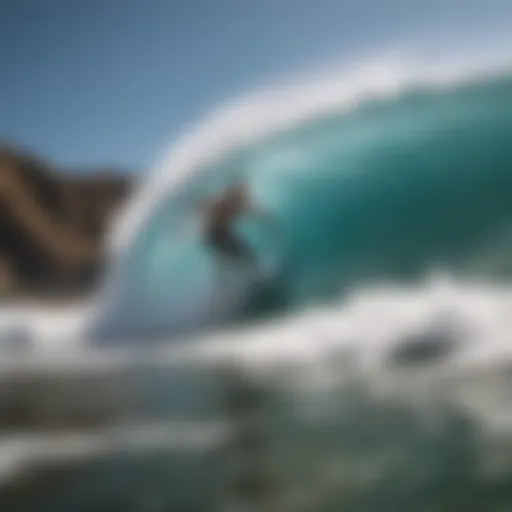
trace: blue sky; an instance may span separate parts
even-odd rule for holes
[[[508,0],[114,0],[0,0],[0,138],[15,142],[63,165],[115,165],[134,170],[145,170],[187,123],[197,121],[209,109],[225,99],[290,72],[360,53],[383,44],[427,38],[441,42],[453,38],[473,38],[476,33],[506,33],[512,22],[512,2]]]

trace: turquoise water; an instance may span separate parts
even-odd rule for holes
[[[319,300],[330,300],[365,283],[381,280],[412,280],[436,269],[465,274],[484,273],[487,277],[508,275],[509,230],[512,207],[512,76],[474,80],[444,89],[415,88],[390,99],[370,99],[348,112],[324,115],[228,151],[201,170],[200,177],[188,182],[179,200],[159,201],[121,260],[117,304],[123,318],[147,327],[162,326],[168,332],[215,321],[228,322],[247,317],[257,319],[263,311],[278,314],[288,308],[303,307]],[[262,293],[234,300],[219,313],[206,313],[208,301],[226,284],[219,264],[205,248],[198,229],[179,231],[182,223],[193,216],[197,203],[216,194],[233,181],[245,182],[257,204],[271,216],[279,233],[272,250],[279,254],[282,272]]]

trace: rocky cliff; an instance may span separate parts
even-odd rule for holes
[[[59,170],[25,152],[18,150],[6,145],[0,145],[0,298],[8,299],[32,297],[69,296],[78,297],[88,292],[101,274],[104,262],[104,241],[112,213],[129,194],[133,185],[129,173],[108,169],[91,169],[86,171],[74,172]]]

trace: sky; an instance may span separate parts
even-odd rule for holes
[[[435,41],[439,52],[450,40],[473,41],[476,34],[507,34],[512,22],[512,1],[506,0],[0,0],[0,140],[7,140],[64,166],[79,167],[106,165],[142,172],[192,123],[196,123],[211,109],[232,97],[299,70],[312,69],[319,63],[337,62],[388,45],[398,45],[417,40]]]

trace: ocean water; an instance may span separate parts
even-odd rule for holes
[[[340,79],[262,92],[224,108],[179,140],[113,227],[110,275],[92,302],[65,325],[59,314],[45,314],[44,330],[26,315],[17,319],[24,345],[9,343],[14,331],[7,331],[0,365],[1,509],[27,511],[201,511],[206,510],[317,511],[504,511],[512,509],[512,404],[510,400],[512,296],[510,281],[512,190],[512,76],[506,69],[490,73],[447,66],[438,70],[380,65]],[[279,263],[265,278],[215,260],[202,244],[194,212],[202,200],[241,180],[272,221],[272,236],[255,242],[259,256]]]
[[[168,334],[241,318],[258,319],[262,313],[278,314],[323,301],[328,302],[358,288],[363,283],[392,279],[399,282],[418,280],[437,269],[460,275],[502,279],[510,273],[510,224],[512,183],[510,138],[512,133],[512,78],[506,73],[455,80],[451,83],[417,83],[388,86],[320,112],[253,136],[226,137],[230,143],[219,155],[190,143],[196,155],[188,163],[177,148],[163,164],[163,177],[154,179],[135,202],[123,228],[132,232],[120,244],[125,246],[113,266],[115,296],[107,301],[116,305],[115,330],[125,323],[127,331],[136,332],[138,327],[147,333],[153,325]],[[234,285],[228,278],[235,271],[214,260],[205,248],[198,230],[179,232],[180,226],[193,218],[198,204],[233,182],[244,183],[258,206],[268,215],[273,225],[262,228],[272,240],[258,251],[262,259],[272,250],[281,267],[263,293],[242,294],[251,285],[251,278],[241,274]],[[238,286],[224,306],[211,311],[211,303]],[[169,183],[169,174],[176,181],[182,171],[182,183]],[[222,131],[222,122],[213,120],[212,125]],[[268,119],[269,127],[279,126],[276,120]],[[210,128],[202,138],[208,140]],[[136,221],[133,212],[141,212]]]

